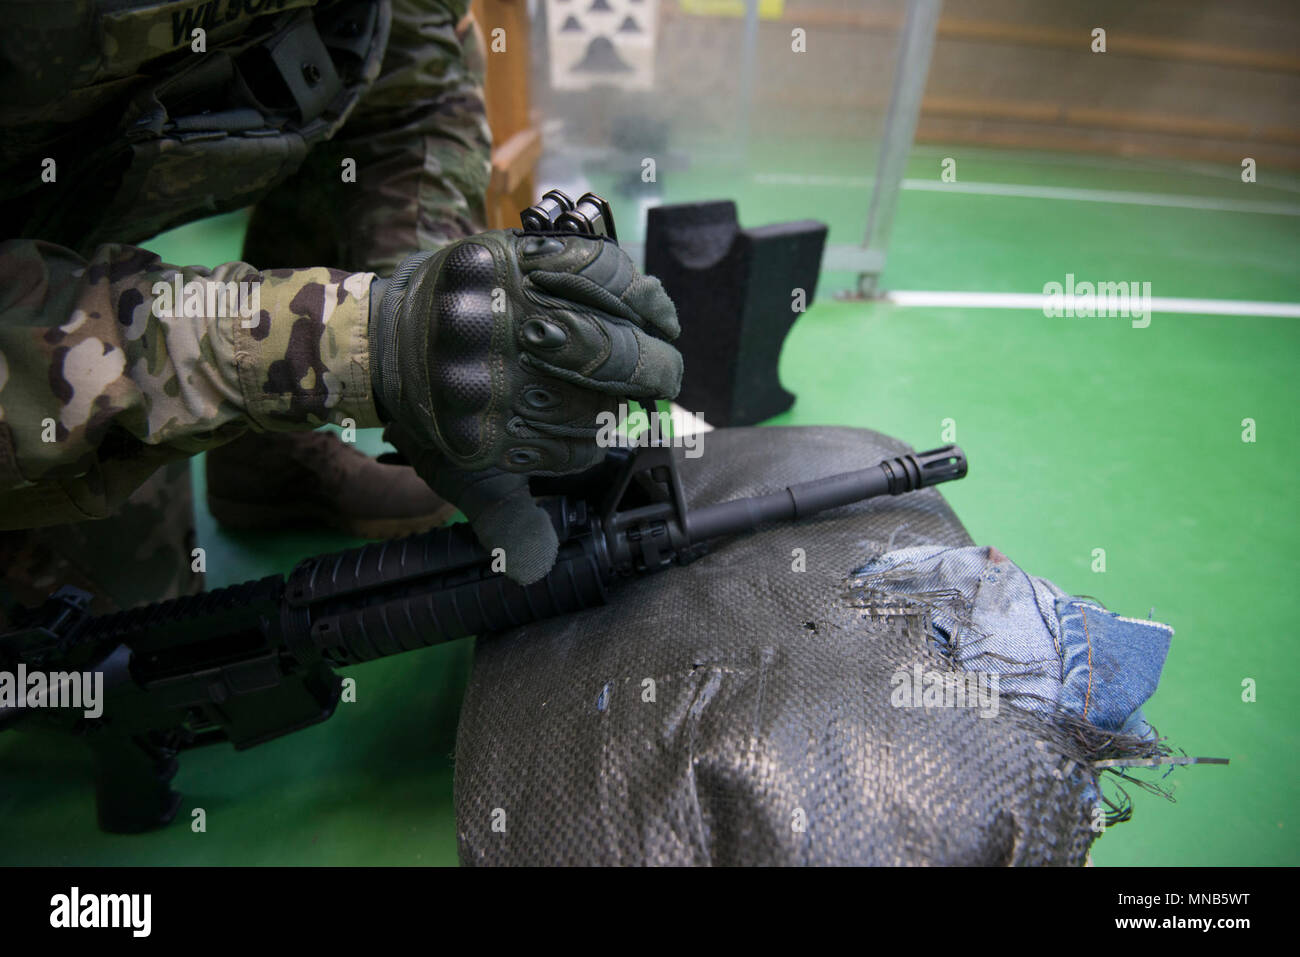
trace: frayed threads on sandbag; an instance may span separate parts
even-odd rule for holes
[[[1172,795],[1159,784],[1132,777],[1127,768],[1227,762],[1222,759],[1177,757],[1146,721],[1140,707],[1155,690],[1174,629],[1165,624],[1115,615],[1095,600],[1071,596],[1047,580],[1028,575],[995,548],[922,546],[878,554],[851,577],[845,603],[867,618],[914,616],[924,621],[918,653],[926,646],[955,670],[998,675],[1000,701],[1051,730],[1052,749],[1062,755],[1071,774],[1078,766],[1114,781],[1120,794],[1114,802],[1096,791],[1097,798],[1108,807],[1107,824],[1130,818],[1132,805],[1120,779],[1172,800]]]

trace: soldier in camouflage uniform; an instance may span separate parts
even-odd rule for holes
[[[388,425],[425,480],[464,511],[484,544],[507,551],[507,573],[521,581],[539,578],[554,559],[554,532],[527,493],[526,474],[574,471],[595,461],[595,415],[625,397],[673,397],[681,378],[675,312],[656,281],[640,276],[616,246],[581,237],[525,237],[513,231],[480,233],[490,144],[481,93],[482,48],[462,0],[216,0],[170,3],[76,1],[53,6],[58,24],[39,24],[26,4],[0,10],[0,64],[4,65],[0,198],[9,240],[0,244],[0,527],[9,596],[31,602],[61,580],[108,590],[101,607],[193,590],[186,457],[248,435],[307,431],[323,424]],[[134,244],[191,219],[256,203],[242,261],[206,268],[172,266]],[[96,580],[90,557],[111,527],[115,588]],[[255,464],[269,445],[239,459]]]

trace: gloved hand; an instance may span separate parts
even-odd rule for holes
[[[456,468],[473,471],[494,467],[509,472],[553,474],[580,471],[598,462],[604,452],[595,443],[598,413],[616,410],[619,400],[673,398],[680,388],[682,357],[669,343],[680,331],[674,307],[657,280],[640,274],[626,254],[612,242],[581,235],[538,235],[502,229],[483,233],[406,260],[381,289],[372,287],[370,333],[373,388],[384,418],[399,423],[412,440],[435,448]]]
[[[481,545],[490,552],[499,547],[505,553],[505,575],[524,586],[545,576],[554,565],[558,551],[558,537],[550,518],[531,496],[527,475],[493,468],[477,471],[456,468],[433,446],[415,441],[400,425],[392,424],[385,429],[384,438],[398,449],[416,471],[441,498],[454,504],[464,513]]]
[[[518,231],[492,231],[455,242],[436,253],[413,256],[372,289],[370,329],[372,381],[381,414],[390,424],[387,436],[439,495],[462,508],[484,548],[504,548],[507,576],[524,585],[542,578],[553,566],[559,543],[549,519],[529,494],[526,475],[577,472],[597,463],[605,451],[596,445],[597,415],[631,399],[674,398],[680,388],[682,357],[668,342],[680,333],[675,309],[656,278],[641,276],[625,253],[611,242],[586,236],[525,234]]]

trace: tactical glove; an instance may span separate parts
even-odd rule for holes
[[[413,441],[437,449],[453,467],[473,472],[494,467],[507,472],[553,474],[580,471],[598,462],[603,452],[595,443],[598,414],[616,411],[619,400],[673,398],[679,390],[682,371],[681,355],[668,343],[680,333],[675,309],[656,278],[642,276],[620,247],[603,239],[577,235],[539,235],[503,230],[482,233],[406,260],[382,287],[373,289],[370,329],[373,386],[383,417],[400,424]]]
[[[481,545],[491,553],[500,548],[505,558],[504,574],[520,584],[529,585],[541,578],[553,567],[560,543],[550,518],[531,496],[527,475],[492,468],[476,471],[463,470],[451,465],[435,447],[415,441],[397,423],[386,427],[384,438],[396,447],[437,495],[454,504],[464,513]]]
[[[625,253],[613,243],[589,236],[524,234],[517,231],[493,231],[459,241],[435,253],[415,255],[401,264],[389,280],[378,280],[371,293],[370,334],[373,389],[391,440],[439,495],[461,507],[484,548],[505,550],[505,575],[524,585],[540,579],[552,568],[559,544],[549,518],[530,496],[526,474],[578,472],[598,462],[604,451],[595,444],[600,411],[616,412],[618,401],[675,397],[681,384],[682,359],[668,342],[680,333],[675,310],[656,278],[641,276]]]

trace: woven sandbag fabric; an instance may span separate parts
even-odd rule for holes
[[[904,865],[1083,864],[1091,838],[1085,788],[1095,778],[1062,755],[1047,724],[1005,706],[991,718],[968,708],[899,708],[891,705],[891,676],[920,662],[927,669],[951,668],[924,638],[925,622],[914,609],[859,607],[846,586],[849,573],[884,550],[918,544],[967,545],[971,539],[936,489],[862,503],[726,541],[697,562],[623,584],[605,607],[479,639],[458,733],[455,788],[461,862],[488,865]],[[699,506],[865,466],[909,449],[897,440],[867,430],[816,427],[723,429],[705,434],[700,457],[680,460],[688,502]],[[798,548],[806,557],[806,570],[796,572]]]

